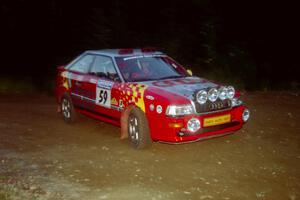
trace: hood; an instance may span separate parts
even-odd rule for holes
[[[142,82],[142,84],[146,85],[149,87],[155,87],[163,90],[167,92],[182,96],[191,100],[195,99],[194,98],[194,94],[199,90],[208,88],[217,87],[218,85],[216,84],[201,78],[197,77],[186,77],[182,78],[174,79],[170,79],[155,81],[150,81]]]

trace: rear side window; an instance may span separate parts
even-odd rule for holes
[[[73,71],[84,73],[87,73],[88,72],[91,65],[94,59],[94,56],[90,55],[86,55],[84,56],[72,65],[69,69]]]

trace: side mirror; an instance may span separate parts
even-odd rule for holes
[[[191,69],[187,69],[187,73],[191,76],[193,76],[193,73]]]

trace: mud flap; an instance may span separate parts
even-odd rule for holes
[[[121,135],[120,139],[124,139],[128,138],[128,118],[131,111],[134,107],[132,104],[131,106],[129,106],[122,112],[120,121],[121,127]]]
[[[61,106],[59,105],[57,105],[57,113],[61,113]]]

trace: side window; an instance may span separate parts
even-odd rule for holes
[[[71,66],[70,69],[71,70],[83,73],[87,73],[91,64],[92,64],[94,58],[95,57],[91,55],[87,55],[83,57]]]
[[[119,78],[114,66],[113,62],[111,58],[106,56],[95,56],[95,60],[91,68],[90,74],[94,74],[100,77],[105,78],[116,81],[117,80],[119,80]]]

